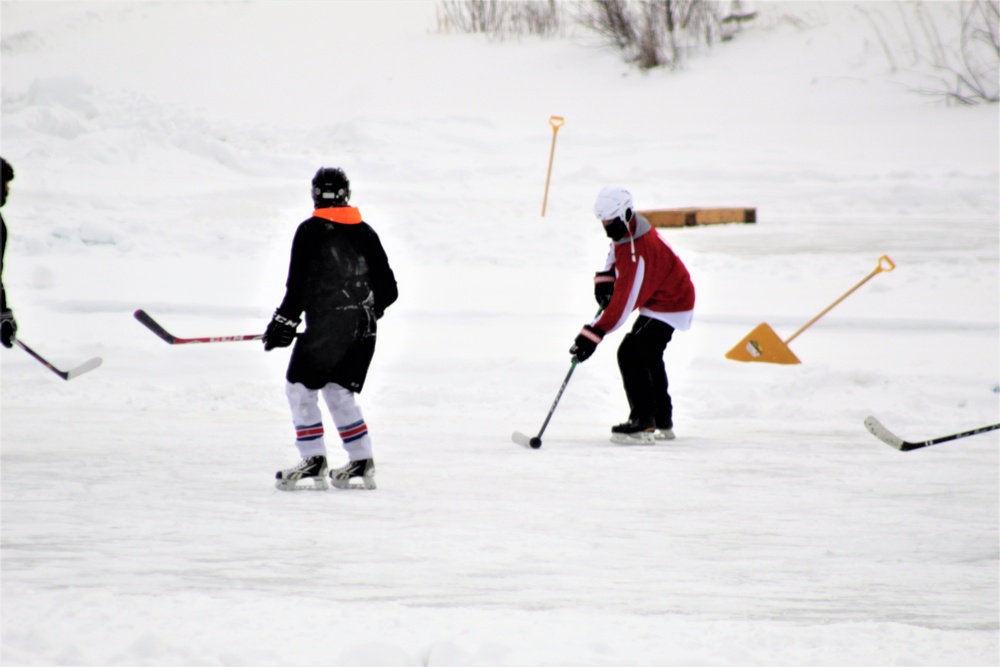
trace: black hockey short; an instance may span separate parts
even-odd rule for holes
[[[287,382],[300,383],[311,389],[320,389],[330,383],[336,383],[357,393],[362,391],[375,348],[376,339],[374,335],[350,342],[318,336],[313,337],[303,336],[299,337],[293,349],[286,376]]]

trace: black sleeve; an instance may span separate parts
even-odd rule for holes
[[[310,239],[310,227],[304,222],[298,227],[294,236],[290,256],[288,275],[286,282],[286,292],[284,298],[279,306],[278,311],[281,315],[295,320],[299,319],[305,307],[305,295],[307,271],[309,262],[308,252],[316,244]]]
[[[2,280],[3,266],[3,260],[5,253],[7,238],[7,229],[2,217],[0,215],[0,310],[6,311],[8,308],[6,300],[6,295]]]
[[[374,293],[376,317],[381,317],[385,310],[398,299],[398,289],[394,274],[389,264],[386,254],[378,236],[369,226],[370,231],[368,249],[366,253],[371,272],[372,288]]]

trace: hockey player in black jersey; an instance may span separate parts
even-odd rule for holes
[[[398,296],[395,278],[377,234],[362,218],[358,209],[348,204],[351,193],[348,178],[340,168],[320,168],[312,180],[312,193],[315,209],[312,216],[300,224],[293,239],[285,296],[267,327],[263,340],[265,351],[294,344],[286,376],[286,391],[297,436],[296,445],[303,460],[299,465],[276,473],[276,488],[283,490],[294,490],[299,481],[311,481],[315,488],[327,489],[327,474],[334,487],[375,489],[375,468],[369,431],[355,397],[362,390],[375,349],[377,321]],[[328,469],[324,427],[318,399],[322,395],[350,460],[346,466],[332,470]],[[304,312],[305,330],[295,337]]]
[[[17,326],[12,310],[8,307],[5,290],[2,283],[3,261],[7,240],[7,229],[1,214],[0,216],[0,242],[2,242],[2,249],[0,249],[0,343],[7,348],[12,348],[16,335]],[[0,167],[2,167],[2,194],[0,194],[0,208],[6,203],[10,183],[14,178],[14,171],[11,165],[4,159],[0,157]]]

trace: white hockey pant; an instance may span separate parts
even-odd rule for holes
[[[353,392],[335,383],[328,384],[319,390],[310,389],[299,383],[286,383],[286,391],[296,432],[296,445],[303,459],[318,455],[326,456],[326,449],[322,416],[318,403],[318,394],[322,394],[350,461],[372,458],[372,446],[367,427]]]

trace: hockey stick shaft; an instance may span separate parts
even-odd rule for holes
[[[995,430],[1000,429],[1000,424],[994,424],[963,432],[920,442],[913,443],[904,441],[901,451],[908,451],[955,440]]]
[[[574,371],[580,361],[575,356],[572,360],[570,368],[564,379],[549,411],[538,433],[535,437],[531,438],[516,430],[512,435],[512,439],[515,443],[524,447],[529,447],[533,449],[537,449],[541,447],[541,438],[545,431],[567,386]],[[597,310],[595,317],[599,316],[603,310],[603,306]]]
[[[543,423],[536,437],[540,439],[547,427],[566,388],[575,369],[580,361],[574,359],[568,372]]]
[[[541,438],[547,427],[576,366],[579,362],[574,359],[570,369],[566,376],[538,434],[534,437],[530,437],[519,431],[515,431],[512,435],[513,442],[525,448],[538,449],[541,447]]]
[[[61,378],[67,381],[96,368],[101,365],[102,359],[98,357],[93,358],[68,371],[61,370],[40,355],[19,339],[15,339],[14,343]]]
[[[874,435],[887,444],[901,451],[910,451],[996,430],[1000,429],[1000,423],[981,427],[958,433],[918,442],[911,442],[903,440],[888,430],[874,417],[869,416],[864,423],[868,430]]]
[[[263,338],[263,334],[207,337],[181,338],[175,336],[171,334],[161,325],[143,310],[139,309],[134,312],[134,317],[156,335],[171,345],[199,343],[236,342],[251,340],[259,340]]]
[[[574,357],[569,370],[544,421],[540,430],[536,437],[540,440],[542,435],[547,427],[575,369],[580,361]],[[598,317],[605,307],[601,306],[596,312],[595,317]]]

